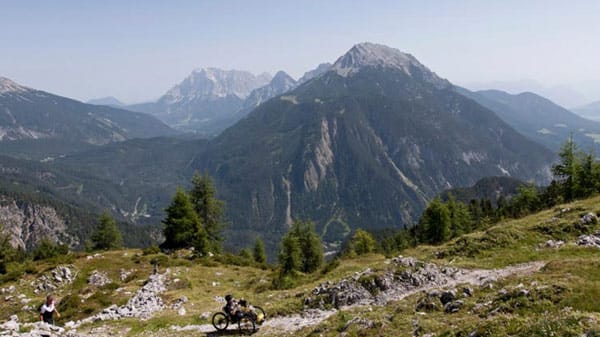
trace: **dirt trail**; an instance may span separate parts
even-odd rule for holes
[[[398,301],[417,293],[430,290],[442,288],[451,288],[463,284],[467,284],[478,286],[517,274],[522,275],[532,274],[540,270],[546,264],[542,260],[533,262],[515,265],[504,268],[488,270],[484,269],[459,269],[455,277],[450,279],[443,285],[438,284],[426,285],[408,290],[388,291],[386,295],[386,301],[375,303],[375,301],[367,305],[381,305],[391,301]],[[338,311],[336,310],[330,310],[326,311],[312,309],[296,315],[276,317],[268,319],[260,330],[254,335],[259,336],[267,334],[272,335],[282,335],[286,333],[292,333],[303,328],[316,325],[327,319]],[[366,304],[360,304],[343,307],[342,309],[347,309],[362,306]]]

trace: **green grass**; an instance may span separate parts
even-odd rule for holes
[[[423,314],[415,312],[416,304],[423,295],[417,294],[385,306],[357,307],[341,311],[320,324],[300,330],[294,336],[389,336],[412,335],[416,329],[422,334],[433,333],[437,336],[465,336],[476,330],[483,336],[580,336],[586,332],[600,333],[600,253],[598,249],[578,247],[574,243],[579,235],[600,230],[600,225],[582,226],[577,222],[584,213],[600,211],[600,197],[594,197],[516,220],[504,221],[479,232],[469,234],[439,246],[421,246],[404,251],[401,255],[412,256],[434,263],[473,268],[500,268],[523,262],[545,261],[547,265],[535,274],[517,275],[498,281],[493,289],[475,289],[474,297],[463,297],[464,307],[456,314],[447,314],[440,310]],[[86,254],[75,254],[70,261],[78,272],[75,282],[70,287],[56,290],[55,295],[63,304],[63,322],[91,315],[112,304],[122,305],[131,297],[124,293],[138,291],[152,271],[152,260],[158,259],[160,272],[170,269],[169,283],[163,297],[167,306],[183,296],[187,296],[186,315],[180,317],[175,310],[166,309],[147,321],[130,319],[107,323],[114,330],[130,336],[145,335],[159,330],[163,336],[194,336],[195,332],[176,332],[168,328],[173,325],[208,324],[211,315],[224,305],[215,298],[230,294],[264,308],[270,317],[300,312],[303,308],[303,300],[319,283],[339,280],[371,267],[374,276],[365,276],[359,280],[368,286],[376,282],[376,274],[391,267],[384,256],[376,254],[341,260],[309,275],[300,274],[290,289],[276,290],[271,286],[277,272],[264,266],[240,266],[228,264],[226,259],[191,259],[186,251],[176,256],[168,256],[154,251],[122,250],[99,253],[101,257],[88,259]],[[38,261],[13,280],[0,286],[6,288],[13,284],[18,289],[14,296],[22,293],[33,300],[31,304],[36,306],[43,301],[45,294],[34,294],[30,282],[53,269],[59,261]],[[33,321],[37,319],[35,312],[22,312],[20,302],[0,301],[0,319],[6,319],[16,312],[22,321]],[[87,285],[87,277],[95,270],[106,272],[113,283],[101,288]],[[560,249],[543,248],[543,243],[550,239],[563,240],[568,243]],[[347,323],[355,316],[373,322],[371,327]],[[119,280],[120,269],[135,270],[124,282]],[[518,296],[519,284],[529,290],[529,296]],[[203,313],[209,313],[209,319],[199,319]],[[507,289],[508,295],[498,293],[501,288]],[[572,210],[564,213],[560,210],[568,207]],[[90,329],[104,323],[93,323]]]

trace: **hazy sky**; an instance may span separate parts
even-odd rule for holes
[[[83,100],[111,95],[129,103],[157,98],[196,68],[206,66],[274,73],[282,68],[296,78],[321,62],[332,62],[356,43],[366,41],[382,43],[412,54],[439,75],[459,84],[532,79],[546,86],[566,85],[586,95],[589,100],[600,100],[600,1],[528,1],[496,0],[450,1],[355,1],[351,0],[287,1],[225,1],[152,1],[102,0],[0,1],[0,75],[32,87]]]

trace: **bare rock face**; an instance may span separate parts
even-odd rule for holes
[[[11,244],[15,247],[20,247],[26,249],[30,249],[36,246],[41,240],[45,238],[54,242],[63,243],[71,246],[79,244],[78,239],[74,236],[67,233],[67,227],[65,221],[56,212],[54,208],[47,206],[39,205],[27,202],[20,202],[5,196],[0,196],[0,222],[4,227],[4,231],[11,235]]]

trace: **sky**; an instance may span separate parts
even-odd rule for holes
[[[477,89],[493,85],[506,89],[526,82],[540,90],[570,90],[579,95],[579,102],[600,100],[600,1],[454,0],[389,1],[331,0],[310,1],[262,0],[169,1],[89,0],[18,1],[0,0],[0,74],[24,85],[81,100],[107,96],[113,96],[127,103],[155,100],[197,68],[206,67],[246,70],[256,73],[284,70],[296,78],[323,62],[333,62],[355,44],[366,41],[384,44],[412,54],[433,71],[454,83]]]

